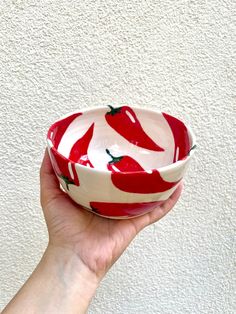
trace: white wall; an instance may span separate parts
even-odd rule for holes
[[[233,51],[236,47],[235,43],[233,17],[233,0],[188,0],[139,0],[61,1],[11,0],[1,2],[0,11],[0,112],[1,124],[0,141],[1,149],[0,160],[1,164],[0,203],[1,212],[0,233],[0,282],[0,307],[4,306],[13,296],[35,267],[47,243],[47,233],[39,203],[39,181],[38,174],[45,143],[45,134],[50,123],[65,113],[89,106],[112,104],[134,104],[160,109],[183,119],[191,125],[197,136],[198,148],[186,179],[185,190],[180,202],[166,218],[145,230],[139,235],[103,281],[91,306],[89,313],[136,314],[234,313],[233,284],[235,277],[233,246],[236,219],[233,209],[235,190],[235,177],[233,173],[233,152],[235,157],[235,131],[232,126],[236,111],[234,89],[235,85]]]

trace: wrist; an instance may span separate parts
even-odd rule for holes
[[[86,267],[79,258],[69,250],[49,245],[46,250],[40,262],[28,280],[18,293],[7,306],[3,312],[6,313],[23,313],[28,314],[35,313],[39,314],[44,313],[71,313],[69,314],[77,313],[82,314],[86,313],[90,302],[98,286],[100,281],[93,272]]]
[[[68,298],[68,303],[74,303],[75,308],[78,301],[78,308],[83,310],[78,313],[83,313],[87,308],[91,300],[94,295],[99,284],[101,280],[85,265],[75,253],[68,249],[54,246],[49,244],[47,248],[40,264],[42,263],[42,270],[47,269],[50,274],[48,275],[56,278],[54,284],[58,286],[54,288],[64,292],[63,293],[62,298]]]

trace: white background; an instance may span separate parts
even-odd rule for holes
[[[0,309],[10,300],[32,271],[39,260],[47,244],[47,233],[39,203],[39,169],[44,148],[47,129],[54,120],[71,111],[90,106],[126,104],[145,106],[168,112],[182,119],[191,126],[197,137],[198,147],[191,166],[186,177],[185,189],[180,201],[173,211],[161,221],[144,230],[135,240],[105,278],[97,292],[89,311],[93,314],[140,314],[235,313],[234,290],[235,275],[234,260],[235,215],[233,210],[235,198],[235,162],[235,124],[235,85],[233,51],[236,47],[234,33],[233,12],[235,8],[232,0],[188,0],[140,0],[62,1],[11,0],[1,1],[0,10],[0,114],[1,124],[0,141],[1,145],[0,162],[0,211]]]

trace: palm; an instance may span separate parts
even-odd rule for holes
[[[146,226],[162,218],[174,205],[178,199],[181,191],[181,185],[176,191],[164,204],[153,211],[143,216],[127,220],[113,220],[100,217],[81,208],[77,205],[63,192],[59,189],[57,180],[53,172],[48,154],[46,152],[41,170],[41,201],[48,227],[50,240],[53,244],[61,247],[65,247],[74,251],[86,265],[96,273],[104,272],[115,262],[139,231]]]

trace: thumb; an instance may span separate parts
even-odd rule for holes
[[[60,190],[58,181],[53,169],[50,159],[49,154],[47,149],[46,148],[43,160],[41,165],[40,172],[40,194],[41,204],[43,208],[43,209],[54,199],[58,196],[63,194],[64,193]]]

